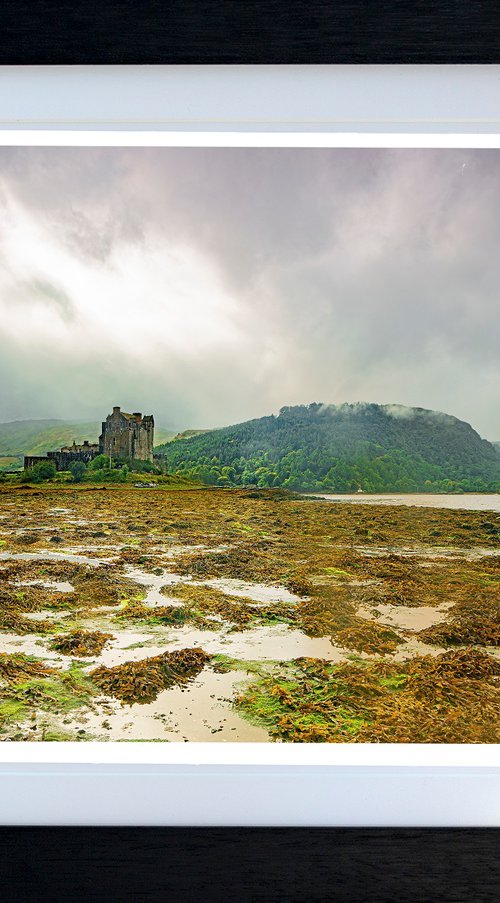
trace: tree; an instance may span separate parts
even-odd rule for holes
[[[53,480],[56,474],[56,468],[52,461],[42,461],[24,471],[24,480],[27,482],[33,482],[38,483],[47,480]]]
[[[83,481],[86,475],[87,469],[83,461],[75,461],[71,462],[68,469],[72,476],[74,482],[78,483]]]
[[[158,474],[160,472],[158,468],[153,463],[148,460],[134,460],[130,465],[130,470],[135,472],[146,473]],[[126,463],[122,466],[128,466]]]
[[[103,454],[100,454],[93,459],[88,465],[89,469],[93,471],[105,469],[109,469],[110,463],[108,456]]]

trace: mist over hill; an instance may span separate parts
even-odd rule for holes
[[[170,469],[216,485],[240,485],[279,486],[295,490],[333,492],[362,490],[367,492],[462,491],[500,491],[500,456],[491,443],[481,438],[471,425],[450,415],[435,411],[398,405],[356,404],[333,405],[315,404],[281,408],[278,416],[272,415],[170,442],[156,449],[166,455]]]

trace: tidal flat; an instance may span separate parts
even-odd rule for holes
[[[0,739],[30,741],[119,741],[500,743],[500,513],[397,505],[337,504],[275,490],[106,486],[46,485],[0,486]]]

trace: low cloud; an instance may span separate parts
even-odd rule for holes
[[[337,403],[365,400],[392,405],[415,406],[435,409],[466,419],[487,438],[500,438],[498,331],[499,327],[500,151],[489,150],[247,149],[155,148],[0,148],[0,420],[34,417],[100,418],[113,405],[154,412],[157,422],[177,428],[218,426],[277,411],[283,405],[316,401]]]

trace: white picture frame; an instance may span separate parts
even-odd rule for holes
[[[319,746],[236,744],[236,751],[223,744],[138,744],[47,744],[3,743],[0,748],[1,824],[190,825],[425,826],[500,826],[500,746],[429,746],[425,745]],[[131,144],[150,143],[223,145],[324,146],[377,146],[500,147],[500,122],[498,102],[499,66],[380,66],[57,67],[5,67],[0,76],[0,144]]]

